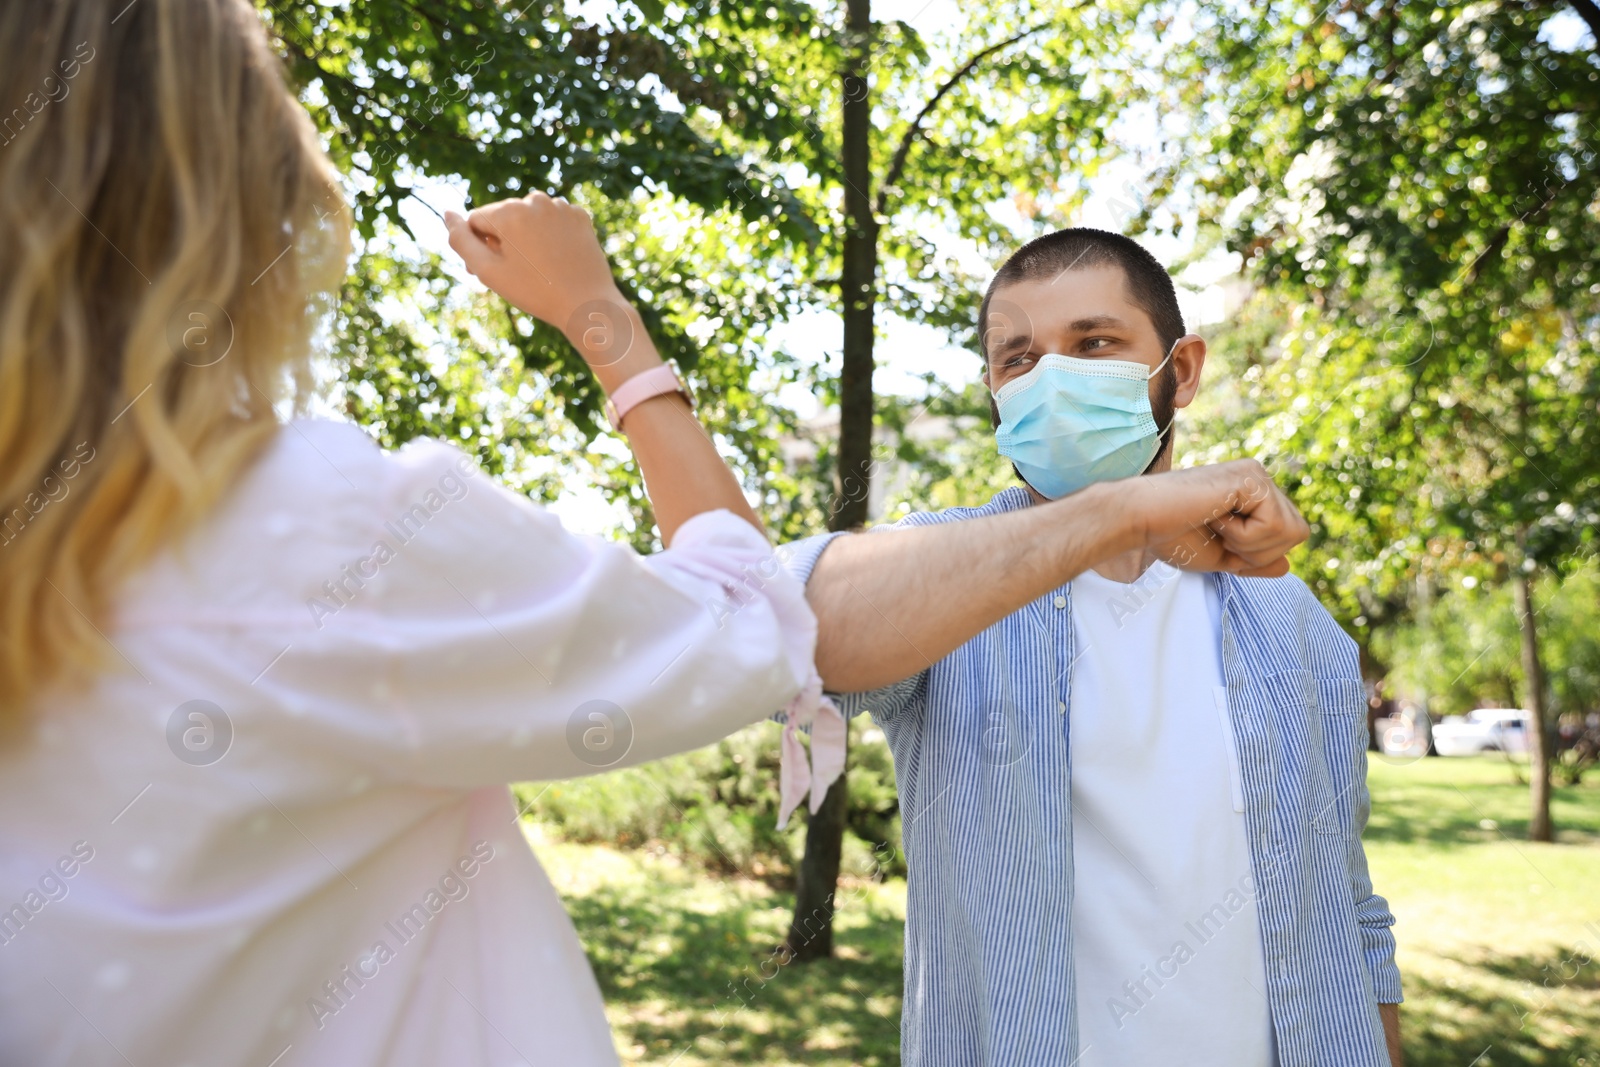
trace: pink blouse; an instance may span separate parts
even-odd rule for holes
[[[644,559],[617,543],[570,535],[550,513],[494,484],[460,451],[431,441],[386,454],[353,425],[294,421],[202,526],[126,584],[108,628],[107,670],[39,695],[36,735],[0,754],[0,1064],[418,1065],[616,1064],[595,980],[563,907],[524,839],[506,782],[583,776],[696,748],[785,709],[784,814],[812,787],[815,804],[842,764],[844,720],[822,697],[812,661],[816,625],[802,594],[755,530],[727,512],[704,513],[682,526],[671,549]],[[809,768],[795,730],[810,725],[815,764]]]

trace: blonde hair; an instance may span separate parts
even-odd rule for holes
[[[237,0],[8,0],[0,8],[0,100],[0,139],[0,727],[22,726],[30,697],[72,668],[90,672],[106,665],[109,651],[101,630],[116,582],[201,516],[279,429],[276,405],[305,398],[320,297],[341,278],[349,248],[349,216],[337,178],[250,4]]]

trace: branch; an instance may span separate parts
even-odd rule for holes
[[[1502,225],[1495,233],[1483,251],[1477,256],[1463,273],[1469,276],[1469,284],[1477,281],[1487,260],[1501,252],[1504,248],[1514,227],[1537,218],[1546,212],[1566,187],[1576,184],[1576,180],[1572,180],[1552,189],[1547,187],[1547,194],[1541,203]]]
[[[947,94],[986,58],[1020,41],[1049,27],[1049,23],[1044,23],[1022,31],[1007,39],[979,51],[945,81],[921,109],[903,135],[884,180],[881,184],[873,213],[881,217],[885,212],[889,190],[895,185],[903,173],[911,148],[922,132],[922,124]]]
[[[1479,279],[1486,261],[1499,254],[1505,247],[1515,222],[1524,221],[1520,218],[1498,228],[1483,250],[1469,265],[1467,271],[1469,284],[1474,283]]]

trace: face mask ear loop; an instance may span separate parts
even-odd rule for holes
[[[1170,439],[1168,435],[1174,426],[1176,421],[1177,412],[1175,410],[1166,428],[1159,431],[1155,438],[1155,446],[1150,457],[1146,462],[1146,469],[1161,453],[1166,447]]]
[[[1165,448],[1169,440],[1169,435],[1176,421],[1177,412],[1175,409],[1167,426],[1159,432],[1156,438],[1156,449],[1149,462],[1154,462],[1155,457],[1160,455],[1161,451]],[[1169,350],[1167,357],[1147,376],[1147,381],[1159,373],[1170,361],[1178,344],[1184,339],[1181,337],[1175,341]]]
[[[1147,381],[1154,378],[1171,360],[1177,346],[1184,338],[1181,337],[1174,341],[1167,355],[1162,362],[1147,375]]]

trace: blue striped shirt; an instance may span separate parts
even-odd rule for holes
[[[1074,646],[1067,583],[979,634],[925,671],[880,691],[834,696],[847,715],[870,712],[894,752],[908,880],[901,1054],[906,1067],[1067,1067],[1079,1054],[1071,921],[1073,896],[1070,701]],[[1215,574],[1222,611],[1222,660],[1243,787],[1271,1014],[1280,1067],[1386,1067],[1388,1060],[1377,1004],[1402,1000],[1388,904],[1373,891],[1360,838],[1367,819],[1365,698],[1355,645],[1298,578],[1245,579]],[[1032,503],[1027,489],[1013,486],[980,507],[911,514],[894,526],[929,525],[1018,510]],[[804,582],[834,535],[796,542],[784,549],[789,569]]]

